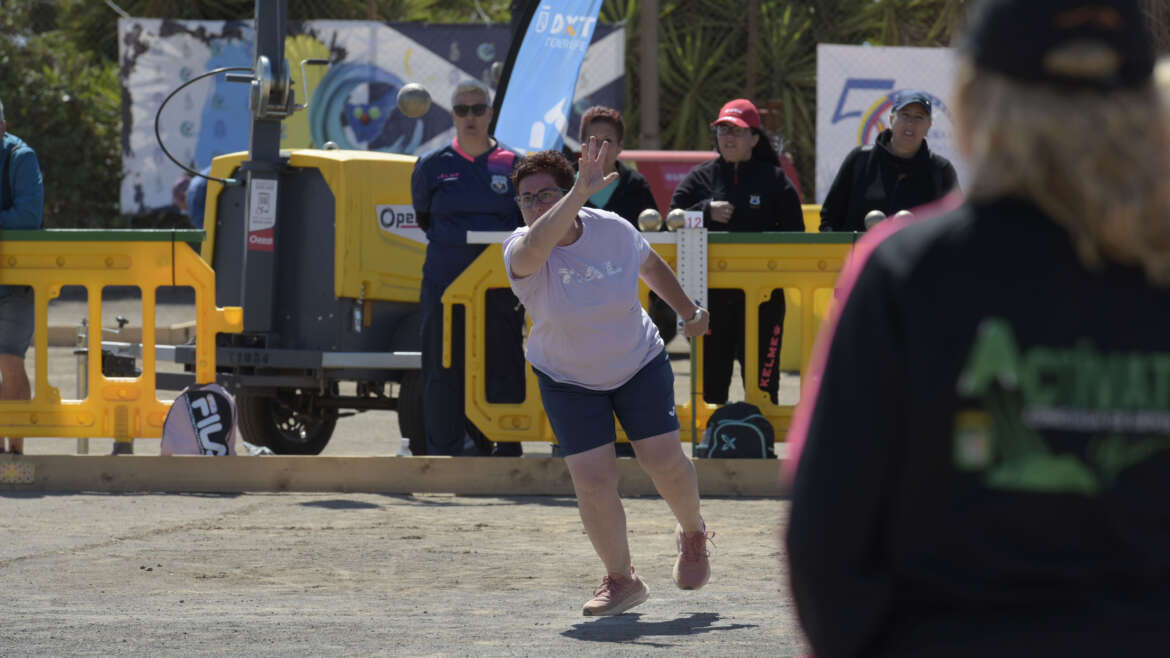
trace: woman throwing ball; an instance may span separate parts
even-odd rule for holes
[[[698,590],[710,576],[706,542],[710,537],[700,513],[699,494],[694,466],[681,450],[670,363],[658,330],[637,299],[639,276],[684,320],[683,331],[688,338],[705,333],[709,314],[690,300],[670,268],[629,222],[608,211],[583,208],[588,198],[617,179],[617,173],[604,174],[603,165],[609,146],[591,137],[582,152],[577,179],[569,162],[554,150],[526,155],[512,174],[525,224],[504,241],[504,257],[511,286],[533,320],[526,353],[537,374],[544,406],[570,472],[585,530],[608,573],[582,610],[585,615],[617,615],[647,600],[650,591],[631,566],[624,509],[618,494],[615,414],[635,448],[636,457],[676,516],[679,551],[673,574],[677,587]]]

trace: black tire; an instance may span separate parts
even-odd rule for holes
[[[239,419],[239,425],[243,439],[252,444],[269,448],[276,454],[297,455],[319,455],[328,443],[334,430],[338,416],[337,409],[319,407],[312,404],[317,395],[300,393],[293,391],[283,391],[275,397],[240,392],[236,397]]]
[[[427,454],[425,435],[425,423],[422,404],[422,376],[421,371],[408,371],[403,374],[400,384],[398,399],[397,415],[401,436],[410,438],[410,448],[413,455],[422,456]]]

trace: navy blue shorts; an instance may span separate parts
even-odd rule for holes
[[[678,430],[680,426],[676,414],[674,392],[674,375],[669,362],[669,356],[664,350],[623,385],[613,390],[599,391],[557,382],[538,370],[536,372],[541,393],[543,405],[563,455],[577,454],[616,441],[615,413],[630,440],[634,441]]]
[[[24,357],[33,337],[35,320],[35,310],[33,289],[28,286],[0,286],[0,353]],[[5,287],[9,290],[8,294],[3,294]]]

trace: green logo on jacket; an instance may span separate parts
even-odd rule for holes
[[[1021,351],[1008,321],[992,317],[980,326],[972,350],[956,385],[963,407],[955,418],[953,461],[960,470],[981,473],[986,486],[1005,490],[1093,495],[1113,484],[1123,471],[1170,446],[1170,353],[1103,353],[1086,340],[1069,349],[1036,346]]]

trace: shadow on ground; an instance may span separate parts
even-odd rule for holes
[[[23,499],[68,498],[84,496],[89,497],[102,497],[128,499],[143,497],[169,497],[192,498],[225,499],[233,499],[243,497],[244,493],[226,492],[155,492],[150,491],[132,492],[71,491],[0,491],[0,498]]]
[[[575,497],[553,496],[515,496],[479,495],[470,494],[457,496],[444,494],[415,496],[411,494],[376,494],[384,497],[421,506],[440,507],[490,507],[536,505],[543,507],[556,508],[577,508],[577,501]]]
[[[610,617],[604,617],[574,625],[571,629],[561,632],[563,636],[582,641],[620,643],[633,643],[662,648],[672,646],[668,643],[656,642],[649,638],[661,638],[691,636],[704,633],[729,631],[747,628],[756,628],[756,624],[733,624],[717,625],[721,618],[717,613],[692,613],[686,616],[667,621],[643,622],[640,614],[629,614]]]
[[[326,499],[328,500],[310,501],[300,503],[301,506],[327,509],[334,510],[368,509],[383,509],[380,505],[367,502],[345,499]]]

